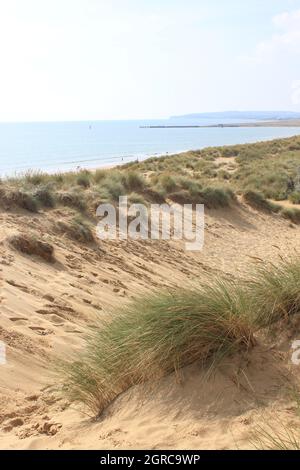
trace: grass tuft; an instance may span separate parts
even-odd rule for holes
[[[300,224],[300,210],[296,208],[283,208],[281,211],[281,215],[285,218],[289,220],[293,223],[296,224]]]
[[[76,216],[67,223],[62,221],[58,221],[56,225],[59,231],[63,234],[65,234],[72,239],[84,243],[89,243],[94,241],[93,231],[92,233],[91,225],[84,220],[81,216]]]
[[[18,234],[11,236],[8,240],[9,244],[14,248],[19,251],[25,254],[31,255],[35,255],[49,262],[54,262],[54,250],[53,246],[48,243],[38,239],[35,235],[27,234]]]
[[[89,337],[87,353],[79,360],[67,365],[65,371],[66,391],[71,400],[83,402],[98,414],[121,393],[137,383],[152,382],[197,360],[205,363],[210,360],[214,362],[240,349],[248,349],[253,343],[253,328],[244,310],[247,305],[244,293],[231,282],[223,280],[211,286],[206,285],[195,291],[180,290],[174,294],[160,293],[137,299],[118,315],[114,315]]]
[[[245,202],[253,208],[257,210],[262,211],[268,213],[277,213],[281,210],[281,206],[277,204],[271,202],[267,200],[263,194],[255,191],[248,191],[244,194],[244,198]]]

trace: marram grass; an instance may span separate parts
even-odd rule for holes
[[[86,353],[79,360],[65,366],[64,371],[65,389],[72,400],[83,402],[96,413],[100,412],[121,393],[136,384],[148,382],[153,383],[169,373],[179,371],[182,367],[195,361],[201,361],[204,365],[209,360],[214,362],[240,349],[246,350],[253,345],[253,329],[249,304],[243,290],[230,281],[221,280],[210,286],[206,285],[194,291],[180,290],[173,294],[167,293],[160,293],[137,299],[121,312],[117,312],[110,320],[105,323],[89,338]]]
[[[216,364],[221,359],[239,350],[246,351],[255,344],[254,334],[258,330],[300,311],[300,259],[281,261],[277,266],[260,264],[248,280],[234,281],[219,279],[206,284],[195,290],[178,289],[174,294],[162,292],[139,298],[121,311],[116,312],[88,337],[86,352],[73,362],[64,364],[63,369],[64,390],[71,400],[82,402],[97,414],[101,413],[116,397],[134,385],[148,382],[153,384],[162,377],[173,372],[177,373],[183,367],[195,361],[199,361],[205,366],[208,362]]]

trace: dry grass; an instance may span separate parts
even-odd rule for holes
[[[199,290],[191,291],[180,290],[172,294],[160,293],[138,299],[125,309],[112,315],[111,319],[102,324],[98,331],[94,331],[88,341],[87,352],[80,359],[65,367],[65,389],[70,399],[83,402],[98,415],[114,398],[135,384],[147,382],[155,383],[159,378],[174,371],[178,372],[184,366],[197,360],[205,364],[217,363],[223,357],[241,349],[246,350],[253,345],[253,329],[251,321],[245,310],[249,305],[243,291],[231,281],[220,280],[212,285],[202,286]]]
[[[78,215],[78,216],[73,217],[70,221],[66,222],[62,221],[59,221],[55,224],[60,234],[66,234],[70,238],[74,240],[78,241],[82,243],[90,243],[94,241],[94,236],[92,231],[91,224]]]
[[[224,279],[214,280],[193,291],[178,290],[172,294],[162,292],[138,299],[121,311],[114,312],[109,321],[105,321],[88,339],[86,353],[72,363],[66,364],[64,368],[65,391],[71,400],[84,402],[97,415],[120,394],[133,385],[146,382],[154,384],[162,377],[172,372],[178,372],[181,368],[195,361],[199,361],[204,365],[218,363],[220,359],[242,349],[247,350],[255,343],[254,333],[260,329],[268,327],[275,322],[300,312],[300,259],[283,261],[277,266],[258,266],[249,279],[234,282]]]
[[[268,418],[264,418],[263,423],[260,425],[255,427],[251,434],[250,441],[255,450],[278,450],[282,451],[293,450],[300,450],[300,432],[287,426],[278,418],[274,420],[274,415]]]
[[[39,239],[33,234],[17,234],[12,236],[8,240],[9,244],[15,249],[22,253],[30,255],[35,255],[43,259],[48,262],[55,262],[54,255],[54,250],[53,246],[46,242]]]
[[[281,210],[281,206],[277,204],[275,204],[269,201],[265,198],[263,194],[255,191],[247,191],[244,195],[244,201],[254,209],[268,213],[277,213]]]
[[[282,216],[290,221],[295,224],[300,224],[300,210],[296,208],[283,208],[281,211]]]

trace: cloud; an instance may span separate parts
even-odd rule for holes
[[[296,55],[300,55],[300,9],[289,12],[284,12],[272,18],[272,22],[277,31],[268,39],[259,43],[256,47],[253,54],[245,57],[241,57],[242,61],[253,65],[266,64],[272,63],[281,59]]]

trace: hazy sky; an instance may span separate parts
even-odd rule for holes
[[[82,120],[111,119],[158,118],[176,114],[234,109],[275,109],[300,110],[300,0],[0,0],[0,121]]]

